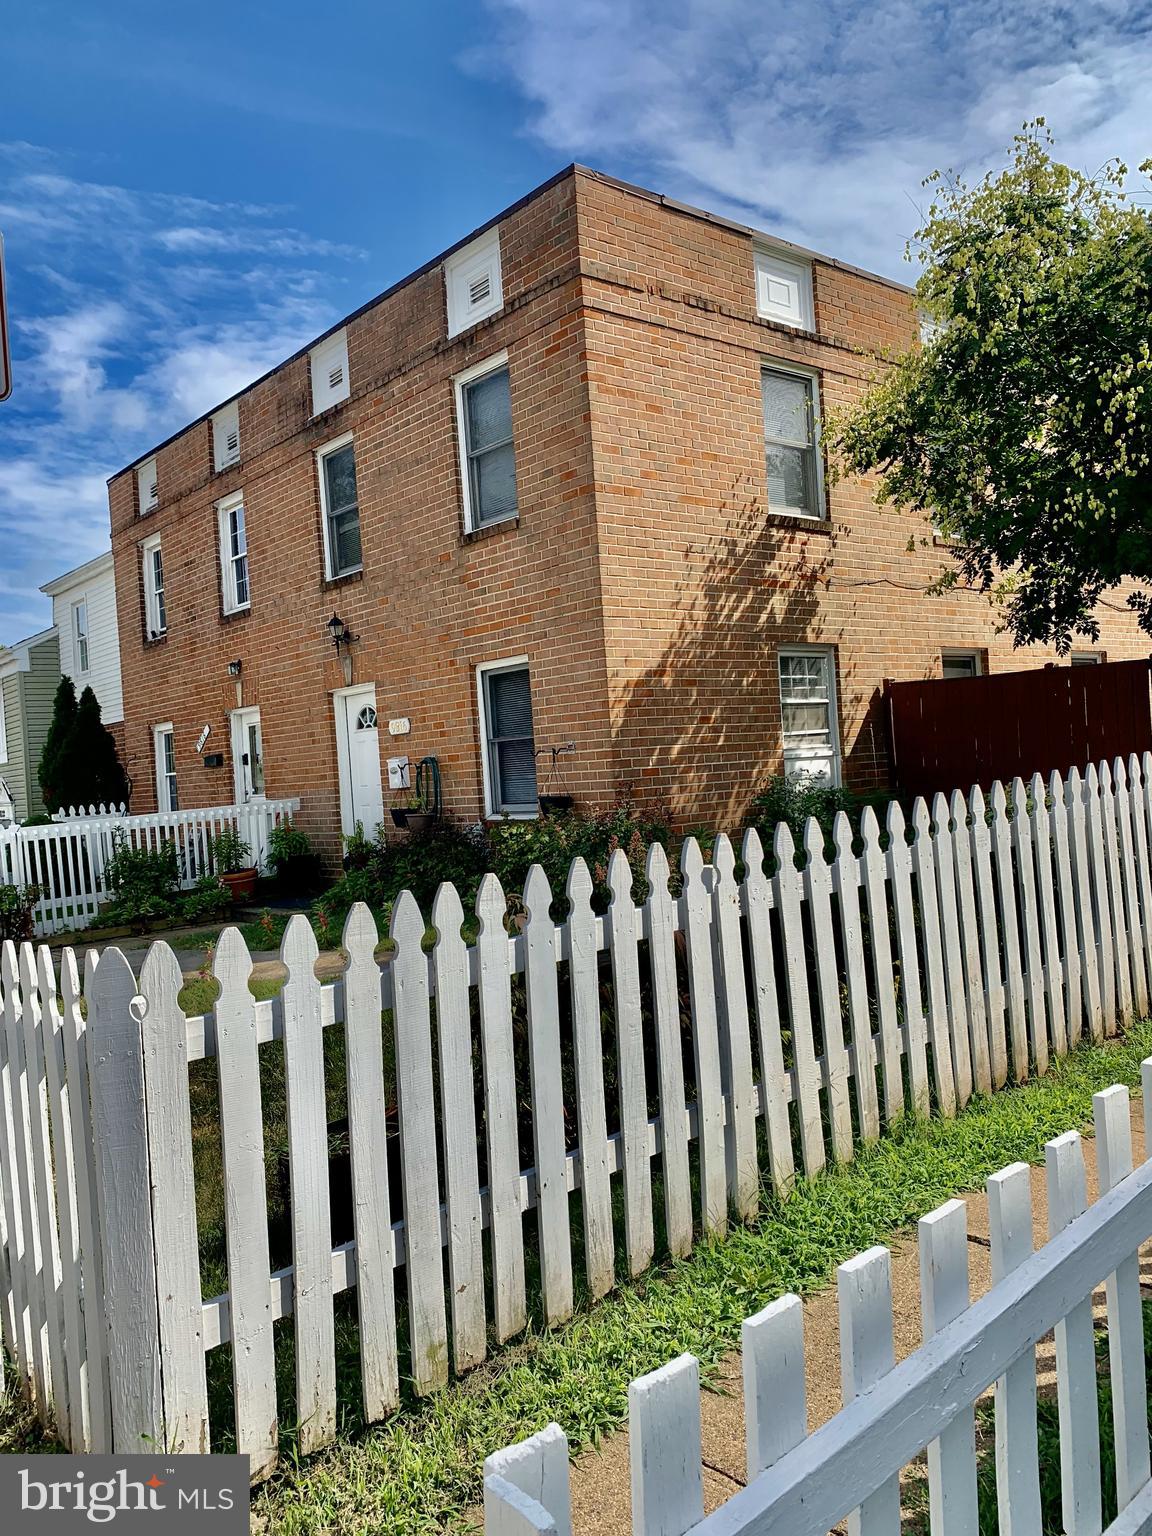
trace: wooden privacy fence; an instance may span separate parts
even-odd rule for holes
[[[862,818],[859,843],[841,815],[830,840],[810,821],[800,851],[781,824],[770,860],[750,830],[739,855],[722,835],[708,867],[695,840],[687,840],[674,884],[663,848],[650,848],[642,888],[620,850],[609,861],[607,912],[596,913],[588,867],[573,863],[561,922],[544,871],[534,866],[523,890],[524,917],[509,927],[505,893],[489,874],[476,897],[479,938],[467,945],[459,893],[442,885],[430,914],[436,942],[410,893],[393,905],[389,963],[376,963],[377,931],[366,907],[353,908],[343,932],[347,969],[333,986],[315,980],[316,938],[302,917],[288,927],[281,951],[289,979],[275,1000],[252,999],[249,955],[236,929],[223,933],[213,963],[221,994],[210,1015],[184,1019],[179,966],[167,944],[153,945],[138,980],[116,949],[85,961],[85,1019],[74,957],[6,946],[0,967],[4,1338],[41,1413],[75,1447],[200,1449],[227,1433],[260,1473],[273,1466],[282,1421],[309,1452],[335,1435],[338,1354],[358,1358],[360,1410],[370,1423],[396,1407],[402,1378],[427,1394],[521,1331],[536,1308],[528,1277],[539,1273],[539,1314],[551,1325],[573,1314],[578,1265],[590,1296],[760,1209],[766,1180],[781,1194],[907,1112],[952,1114],[972,1096],[1024,1078],[1084,1036],[1098,1041],[1147,1006],[1152,947],[1152,757],[970,794]],[[284,1222],[269,1221],[280,1167],[265,1143],[284,1140]],[[342,1158],[328,1156],[333,1101],[347,1116]],[[228,1393],[212,1353],[223,1347],[232,1372]],[[277,1359],[293,1393],[277,1400]],[[209,1425],[208,1368],[218,1385]]]
[[[988,786],[997,779],[1007,783],[1016,775],[1123,757],[1152,750],[1152,710],[1148,659],[1078,667],[1060,666],[963,678],[885,682],[885,697],[888,707],[895,783],[907,795],[929,795],[958,783]]]
[[[45,825],[0,828],[0,885],[33,886],[40,892],[35,911],[36,930],[40,936],[90,927],[101,907],[111,899],[104,872],[120,840],[135,848],[156,848],[169,843],[176,845],[183,889],[191,888],[201,876],[212,872],[210,841],[224,828],[235,828],[252,850],[253,863],[264,866],[271,830],[299,809],[299,800],[253,800],[248,803],[130,816],[121,808],[90,807],[87,811],[70,808],[68,816]]]
[[[994,1463],[998,1527],[1007,1536],[1037,1536],[1054,1527],[1043,1519],[1037,1431],[1037,1342],[1055,1329],[1062,1524],[1055,1529],[1098,1536],[1102,1529],[1102,1447],[1091,1293],[1105,1285],[1112,1445],[1114,1471],[1107,1475],[1118,1513],[1105,1536],[1137,1536],[1152,1529],[1148,1412],[1139,1250],[1152,1236],[1152,1161],[1133,1172],[1128,1090],[1119,1085],[1093,1097],[1101,1197],[1089,1208],[1080,1136],[1072,1131],[1046,1144],[1048,1243],[1033,1253],[1030,1169],[1017,1162],[987,1180],[993,1287],[978,1303],[969,1303],[967,1207],[953,1199],[918,1223],[923,1346],[895,1366],[890,1252],[875,1246],[837,1270],[843,1409],[811,1435],[807,1428],[802,1302],[788,1294],[743,1323],[742,1350],[747,1486],[704,1518],[699,1369],[690,1353],[629,1385],[632,1536],[823,1536],[847,1516],[855,1536],[900,1536],[902,1471],[926,1448],[932,1536],[974,1536],[981,1529],[974,1405],[994,1385],[995,1444],[984,1453]],[[571,1536],[568,1446],[556,1424],[485,1461],[485,1536]],[[1152,1057],[1143,1064],[1146,1121],[1152,1121]]]

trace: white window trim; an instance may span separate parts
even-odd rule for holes
[[[490,519],[482,523],[477,519],[472,505],[471,482],[468,459],[465,390],[467,386],[488,374],[509,367],[509,355],[506,349],[473,365],[453,378],[456,413],[458,457],[461,478],[463,527],[466,533],[492,527],[519,518],[518,492],[516,509],[499,518]]]
[[[159,549],[163,560],[162,539],[160,535],[155,535],[141,543],[142,573],[145,601],[146,638],[150,640],[158,638],[168,633],[167,612],[167,600],[168,592],[166,571],[163,591],[165,596],[165,624],[160,626],[155,591],[152,579],[151,556],[153,551]]]
[[[485,680],[488,673],[524,668],[528,670],[531,689],[531,667],[528,655],[523,655],[495,660],[478,665],[476,671],[479,734],[482,764],[485,817],[515,820],[533,820],[539,818],[539,808],[514,812],[506,812],[496,807],[490,759]],[[535,741],[535,717],[533,727]]]
[[[137,512],[139,516],[147,515],[159,505],[158,482],[158,473],[155,455],[139,466],[136,471],[138,507]],[[153,487],[153,494],[145,499],[145,485]]]
[[[161,813],[171,811],[171,807],[164,803],[168,798],[167,772],[163,751],[163,737],[171,735],[173,744],[173,762],[175,770],[175,735],[173,723],[169,721],[153,726],[154,760],[155,765],[157,805]],[[177,781],[177,796],[179,792],[178,785],[178,774],[174,771],[173,776]]]
[[[497,313],[504,307],[503,284],[499,231],[498,225],[447,258],[443,268],[446,296],[447,332],[449,340]],[[472,277],[489,274],[491,282],[488,300],[474,308],[461,300],[463,293]]]
[[[755,245],[754,250],[755,309],[760,318],[782,325],[811,332],[815,331],[813,268],[812,262],[797,254],[764,245]],[[784,267],[793,268],[804,276],[800,286],[799,315],[793,316],[778,308],[760,303],[761,273],[766,263],[776,263]]]
[[[781,753],[785,753],[783,722],[783,699],[780,674],[780,659],[789,656],[818,655],[828,659],[829,692],[830,730],[832,738],[832,772],[830,781],[833,787],[840,787],[842,780],[843,748],[838,698],[837,663],[837,649],[835,645],[805,644],[792,644],[779,647],[777,654],[776,673],[777,698],[781,708]]]
[[[819,370],[771,357],[761,357],[761,380],[765,370],[788,374],[808,380],[811,384],[813,443],[816,471],[816,495],[818,510],[814,513],[797,512],[791,509],[774,510],[766,494],[766,501],[769,515],[787,518],[801,518],[814,522],[826,522],[830,518],[826,492],[824,459],[822,443],[822,411],[821,406],[822,380]],[[764,450],[765,474],[767,469],[767,436],[763,426],[763,396],[761,392],[761,415]]]
[[[347,329],[342,327],[312,348],[309,354],[309,365],[312,408],[312,415],[317,416],[350,398],[350,372]],[[327,372],[337,358],[341,363],[343,371],[342,384],[333,390],[325,378],[321,379],[321,371]]]
[[[359,565],[338,573],[333,573],[326,480],[323,462],[328,455],[354,442],[354,432],[349,431],[317,448],[315,452],[316,470],[319,486],[321,517],[321,526],[325,579],[329,582],[339,580],[363,570],[363,525],[361,520],[362,559]],[[359,515],[360,501],[360,485],[357,477],[357,507]]]
[[[977,677],[982,676],[984,671],[982,654],[980,649],[976,647],[945,647],[940,650],[942,671],[946,661],[950,659],[972,659],[975,664],[975,670],[972,675]]]
[[[8,751],[5,703],[2,682],[0,682],[0,764],[7,764],[9,760]]]
[[[1069,655],[1069,664],[1082,666],[1089,665],[1102,665],[1106,663],[1106,652],[1098,650],[1093,651],[1081,650],[1079,651],[1071,651]]]
[[[221,577],[221,594],[224,613],[237,613],[247,611],[251,606],[251,563],[247,545],[247,521],[245,497],[242,491],[222,499],[216,504]],[[231,553],[229,521],[230,513],[239,506],[245,511],[245,558],[248,577],[248,598],[243,602],[238,602],[236,595],[235,570]]]
[[[71,602],[72,638],[76,671],[79,676],[88,676],[91,672],[91,638],[89,630],[87,595]],[[77,621],[77,615],[83,610],[84,620],[83,637]],[[87,653],[86,664],[81,665],[81,638],[83,638],[83,648]]]

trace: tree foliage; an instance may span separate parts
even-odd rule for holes
[[[43,797],[50,811],[96,804],[117,805],[128,800],[129,784],[117,752],[115,739],[102,722],[100,705],[91,687],[85,687],[77,703],[74,686],[66,676],[57,689],[53,719],[41,758],[39,777]]]
[[[1113,161],[1092,178],[1056,161],[1042,119],[1017,136],[1010,165],[973,186],[937,173],[927,181],[935,196],[917,237],[925,263],[915,294],[929,324],[924,348],[898,357],[857,408],[831,427],[831,448],[841,470],[878,472],[880,499],[923,512],[941,533],[954,539],[954,564],[937,586],[971,585],[1001,601],[1004,624],[1018,643],[1047,642],[1066,652],[1075,634],[1098,638],[1094,608],[1103,595],[1128,578],[1141,585],[1126,598],[1146,631],[1152,628],[1152,486],[1152,225],[1146,208],[1126,195],[1127,168]]]

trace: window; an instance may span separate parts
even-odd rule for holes
[[[805,261],[786,257],[774,251],[759,249],[755,253],[757,311],[761,317],[810,331],[814,329],[814,303],[811,265]]]
[[[762,392],[768,489],[769,512],[820,519],[824,517],[822,471],[818,446],[819,426],[817,380],[813,374],[788,370],[772,366],[762,370]]]
[[[498,229],[494,228],[462,248],[446,260],[444,267],[449,338],[497,312],[504,306]]]
[[[237,612],[250,607],[250,596],[245,508],[242,495],[237,495],[218,504],[219,533],[223,607],[226,613]]]
[[[834,650],[827,647],[798,647],[780,652],[778,658],[785,774],[802,774],[834,784],[840,781],[840,753],[835,688]]]
[[[313,416],[350,397],[347,338],[346,330],[342,329],[320,342],[310,353],[310,364]]]
[[[374,705],[369,704],[360,709],[356,718],[355,727],[356,731],[369,730],[374,730],[378,728],[378,718],[377,711]]]
[[[509,370],[504,352],[459,375],[455,381],[461,461],[465,529],[470,530],[516,516],[517,504]]]
[[[0,684],[0,763],[8,763],[8,750],[6,728],[5,705],[3,694],[2,684]]]
[[[1089,666],[1102,664],[1107,658],[1103,652],[1072,652],[1070,656],[1070,665],[1075,666]]]
[[[330,580],[362,569],[362,553],[353,440],[349,436],[319,450],[318,457],[324,530],[324,544],[326,577]]]
[[[88,673],[90,666],[89,635],[88,630],[88,615],[86,599],[82,599],[72,605],[73,637],[76,670],[82,675]]]
[[[176,769],[174,728],[170,722],[154,728],[154,734],[157,780],[157,803],[160,811],[176,811],[179,807]]]
[[[537,813],[538,801],[529,668],[525,657],[512,661],[490,664],[479,668],[480,710],[484,748],[485,797],[488,813],[495,815],[529,816]]]
[[[159,537],[149,540],[142,546],[145,605],[145,622],[148,639],[157,638],[167,633],[167,616],[163,560],[161,542]]]
[[[942,675],[946,679],[978,677],[982,672],[981,657],[978,651],[951,650],[943,652],[941,657]]]
[[[214,469],[218,471],[239,461],[240,451],[238,402],[233,401],[214,414],[211,419]]]
[[[138,515],[142,515],[154,509],[158,503],[158,483],[156,461],[154,457],[137,468]]]

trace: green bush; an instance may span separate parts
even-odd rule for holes
[[[842,811],[847,814],[854,833],[858,832],[861,815],[868,804],[878,809],[882,826],[884,810],[892,796],[888,791],[861,793],[842,787],[833,786],[811,775],[797,774],[774,777],[752,801],[746,820],[747,825],[754,826],[760,834],[767,852],[771,853],[777,826],[782,822],[788,825],[798,850],[802,848],[808,818],[815,818],[824,832],[826,849],[832,849],[831,834],[836,815]]]
[[[490,865],[509,896],[521,891],[531,865],[540,864],[548,877],[554,898],[562,902],[571,864],[578,857],[585,859],[594,880],[593,904],[599,911],[608,905],[607,868],[612,853],[621,848],[628,858],[634,876],[634,894],[641,900],[646,894],[644,870],[648,846],[654,842],[668,843],[669,829],[664,817],[643,817],[628,803],[623,801],[604,814],[590,816],[573,810],[558,816],[527,821],[503,821],[488,830]]]
[[[34,910],[40,895],[39,888],[31,886],[0,885],[0,942],[10,940],[15,943],[30,942],[34,940]]]
[[[129,925],[142,930],[152,922],[177,916],[180,873],[179,857],[175,843],[165,842],[154,848],[133,848],[123,832],[115,836],[114,852],[105,868],[105,881],[114,899],[101,910],[101,921],[109,926]]]
[[[287,818],[272,829],[269,838],[268,859],[280,887],[285,891],[305,893],[317,890],[322,882],[322,863],[308,836],[298,828],[291,818]]]
[[[200,877],[191,891],[184,895],[180,902],[180,915],[184,921],[191,924],[204,922],[223,916],[229,912],[231,905],[231,893],[217,876],[205,875]]]
[[[213,867],[217,875],[232,874],[251,868],[251,848],[236,828],[226,826],[209,841],[208,847]]]

